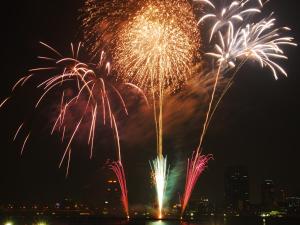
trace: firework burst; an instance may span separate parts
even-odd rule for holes
[[[167,167],[166,163],[166,159],[163,155],[163,118],[162,120],[164,94],[167,88],[173,90],[177,89],[182,84],[186,81],[191,74],[191,68],[196,54],[199,47],[199,34],[197,28],[197,23],[190,5],[187,1],[183,0],[162,1],[154,0],[147,0],[142,2],[141,6],[117,32],[113,52],[113,56],[115,68],[121,79],[132,82],[152,94],[153,100],[154,116],[156,128],[157,140],[157,152],[158,158],[152,162],[157,194],[159,212],[157,212],[161,218],[164,199],[165,186],[167,182],[166,170],[162,169]]]
[[[281,47],[286,45],[297,46],[293,41],[293,37],[281,35],[285,32],[291,30],[287,27],[275,28],[275,19],[270,17],[271,18],[265,18],[256,23],[247,24],[245,27],[239,27],[235,32],[233,28],[229,27],[224,39],[221,32],[219,32],[219,42],[215,46],[215,52],[206,53],[217,59],[218,63],[226,67],[228,66],[232,68],[236,67],[236,62],[244,60],[250,60],[258,62],[261,67],[268,67],[272,72],[275,79],[278,80],[278,71],[286,76],[288,75],[285,71],[275,60],[282,59],[288,59]]]
[[[35,103],[35,108],[39,107],[42,102],[46,100],[48,95],[52,92],[61,93],[58,97],[60,102],[59,107],[59,112],[55,120],[51,130],[51,135],[56,131],[61,133],[63,143],[66,138],[66,132],[70,131],[69,135],[70,137],[66,142],[66,147],[59,165],[61,166],[67,156],[70,161],[71,149],[72,143],[82,124],[85,118],[90,122],[87,142],[90,147],[90,159],[93,155],[94,140],[96,125],[99,119],[104,125],[108,123],[114,131],[116,137],[118,156],[119,160],[121,156],[117,128],[109,94],[108,89],[114,92],[118,98],[125,113],[128,114],[124,99],[118,90],[112,85],[107,83],[104,79],[110,72],[110,63],[106,61],[104,51],[102,57],[98,64],[88,64],[81,62],[78,58],[80,52],[81,44],[76,48],[71,43],[72,57],[64,57],[58,51],[46,44],[41,42],[41,44],[49,49],[53,53],[57,56],[49,57],[39,56],[38,58],[50,64],[49,66],[36,68],[28,70],[31,74],[23,77],[15,83],[12,89],[13,91],[22,86],[36,75],[48,75],[48,77],[36,85],[36,88],[42,91],[41,95]],[[80,103],[80,100],[83,100],[84,104],[77,121],[74,129],[66,122],[67,114],[71,112],[73,107]],[[15,134],[14,141],[23,127],[24,123],[22,123]],[[73,92],[72,96],[67,96],[66,92],[72,87]],[[28,135],[24,142],[28,140]],[[22,150],[24,150],[24,144]]]
[[[113,52],[113,56],[115,64],[115,68],[118,72],[121,78],[135,83],[139,86],[150,90],[154,87],[156,92],[159,92],[161,88],[167,87],[178,88],[191,74],[191,69],[194,57],[199,47],[199,34],[196,28],[196,21],[192,9],[188,3],[184,0],[176,1],[163,1],[149,0],[145,4],[118,32],[116,39],[116,46]]]
[[[51,133],[57,132],[61,134],[61,140],[66,146],[60,161],[59,168],[66,162],[66,175],[68,177],[72,152],[72,144],[81,129],[85,129],[87,123],[88,129],[87,143],[90,147],[90,158],[93,157],[95,133],[96,133],[96,127],[99,122],[104,125],[108,124],[112,130],[115,138],[117,153],[117,161],[111,163],[110,167],[117,177],[122,191],[122,201],[126,215],[129,216],[127,190],[124,169],[122,164],[118,130],[114,109],[116,105],[123,110],[125,114],[129,114],[124,100],[121,94],[114,85],[108,82],[111,69],[111,66],[107,59],[106,53],[102,51],[100,55],[100,59],[97,64],[85,63],[79,60],[79,56],[81,48],[81,43],[76,47],[71,43],[71,49],[72,55],[69,57],[64,57],[60,52],[48,45],[41,42],[41,44],[49,50],[53,56],[39,56],[38,58],[45,61],[47,66],[36,68],[29,70],[30,75],[25,76],[18,80],[12,89],[13,93],[17,88],[23,87],[31,78],[45,75],[46,78],[39,82],[36,86],[37,89],[41,90],[41,94],[35,104],[35,108],[38,108],[47,98],[52,92],[59,100],[59,111],[52,126]],[[24,121],[18,128],[13,138],[14,142],[18,137],[22,130],[25,130]],[[22,155],[32,132],[28,132],[22,145],[21,153]],[[125,86],[135,89],[145,97],[141,89],[131,83],[126,83]],[[67,118],[73,113],[76,107],[75,119],[70,123]],[[1,107],[11,98],[6,98],[0,105]],[[113,105],[111,101],[113,97],[116,100]]]
[[[163,157],[158,156],[155,160],[151,161],[150,160],[150,165],[152,172],[156,188],[159,211],[158,217],[160,220],[163,216],[162,215],[164,197],[166,189],[167,183],[168,171],[169,169],[167,165],[167,157]]]
[[[279,78],[277,72],[287,75],[286,71],[275,61],[279,59],[287,59],[281,46],[289,45],[296,46],[293,42],[293,38],[288,36],[283,35],[283,31],[289,31],[290,29],[286,27],[280,28],[275,28],[275,19],[270,17],[264,18],[256,23],[250,20],[256,19],[255,15],[262,11],[257,8],[244,8],[252,1],[248,0],[242,0],[240,1],[233,1],[226,7],[214,14],[210,13],[205,14],[199,19],[199,24],[209,19],[214,19],[214,23],[212,23],[209,41],[216,40],[215,46],[215,51],[206,53],[207,55],[217,59],[217,67],[214,84],[212,90],[211,96],[201,134],[199,145],[196,151],[196,157],[202,147],[203,141],[210,122],[215,111],[224,95],[228,91],[232,84],[233,80],[239,69],[243,66],[246,61],[251,60],[258,63],[262,67],[268,67],[272,72],[275,78]],[[197,176],[197,170],[189,166],[197,162],[197,158],[192,157],[187,170],[187,179],[182,206],[182,215],[184,211],[192,190],[199,176]],[[224,74],[235,68],[236,69],[233,73],[216,104],[213,106],[214,101],[219,79]],[[205,0],[199,2],[206,2],[211,8],[216,9],[216,7],[211,1]],[[256,1],[262,8],[266,2]]]
[[[183,215],[197,181],[213,155],[201,155],[203,141],[211,120],[222,98],[230,88],[238,71],[248,60],[270,70],[276,80],[279,74],[288,75],[278,61],[288,59],[283,50],[283,46],[296,46],[293,38],[284,34],[291,29],[286,27],[276,28],[273,15],[262,19],[258,18],[268,0],[232,0],[224,7],[220,8],[210,0],[86,0],[82,11],[82,25],[85,41],[93,60],[99,58],[98,63],[85,63],[80,60],[81,44],[77,46],[71,45],[71,57],[64,57],[59,51],[44,43],[40,43],[51,52],[51,56],[38,56],[47,65],[31,69],[28,75],[19,79],[13,87],[12,92],[22,87],[38,75],[43,75],[35,87],[42,92],[35,103],[36,109],[53,95],[58,101],[58,112],[52,125],[51,134],[55,132],[60,133],[61,141],[65,147],[59,163],[59,167],[66,165],[66,177],[69,173],[73,142],[88,123],[88,133],[86,137],[90,158],[93,157],[97,124],[108,125],[112,130],[115,140],[117,152],[117,160],[110,163],[109,167],[116,176],[119,182],[121,191],[121,201],[127,217],[129,218],[128,197],[125,172],[122,163],[118,127],[115,108],[120,108],[128,115],[126,104],[119,90],[109,81],[111,72],[115,72],[120,80],[125,81],[125,85],[138,90],[147,101],[145,93],[151,95],[153,102],[153,108],[156,132],[157,149],[157,157],[149,162],[157,193],[158,213],[158,219],[163,217],[164,196],[166,191],[169,168],[167,162],[167,158],[163,153],[163,107],[165,94],[178,89],[191,77],[193,65],[198,58],[198,51],[200,47],[200,34],[198,26],[208,23],[208,38],[207,42],[212,48],[205,55],[213,59],[211,73],[214,81],[200,137],[199,146],[188,161],[185,188],[181,202],[181,216]],[[23,121],[17,128],[13,137],[14,141],[23,136],[21,155],[25,150],[33,132],[27,130],[27,125]],[[216,94],[220,85],[219,81],[226,73],[230,73],[228,82],[216,102]],[[204,14],[196,20],[191,2],[201,4],[200,11]],[[8,97],[0,103],[0,109],[8,103],[12,97]],[[73,118],[72,123],[68,121],[69,116]],[[112,59],[113,67],[107,59]]]
[[[112,42],[115,37],[117,32],[125,21],[129,19],[132,14],[138,8],[142,1],[120,0],[85,0],[83,8],[81,10],[82,13],[80,19],[81,17],[83,32],[86,45],[87,44],[90,54],[95,57],[100,55],[103,49],[112,47]]]
[[[191,195],[197,181],[201,174],[204,170],[206,167],[209,160],[212,159],[212,155],[206,155],[208,156],[202,155],[198,151],[193,154],[192,159],[188,159],[187,170],[186,182],[185,187],[184,194],[181,200],[181,218],[186,208]]]
[[[243,22],[245,17],[247,18],[248,17],[261,12],[261,10],[257,8],[253,7],[248,7],[249,2],[250,4],[250,0],[234,1],[231,2],[228,6],[223,8],[219,11],[215,5],[210,1],[206,0],[199,0],[195,2],[201,2],[205,3],[215,11],[215,12],[205,14],[204,16],[199,19],[198,24],[203,22],[207,20],[212,20],[214,21],[211,27],[209,42],[211,42],[212,39],[215,33],[219,30],[226,26],[228,26],[232,27],[237,23]]]
[[[118,161],[112,162],[109,166],[112,171],[114,172],[117,177],[118,181],[120,185],[121,193],[121,201],[123,205],[127,218],[129,218],[129,213],[127,189],[126,178],[123,166],[121,161],[120,160]]]

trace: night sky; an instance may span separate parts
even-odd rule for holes
[[[260,202],[260,185],[263,179],[273,179],[278,188],[284,188],[290,196],[300,194],[299,160],[300,156],[299,131],[300,119],[300,103],[299,48],[290,48],[285,48],[290,60],[282,64],[288,73],[289,77],[280,76],[279,80],[275,81],[270,70],[261,70],[256,64],[248,63],[240,72],[236,81],[217,111],[205,140],[203,152],[213,154],[215,160],[211,162],[196,186],[195,194],[206,196],[216,202],[222,202],[224,191],[223,184],[224,167],[234,165],[244,165],[248,167],[250,178],[250,200],[254,203]],[[55,109],[55,103],[48,99],[48,104],[43,104],[39,110],[33,110],[32,103],[39,92],[32,89],[30,86],[19,92],[0,112],[0,148],[1,152],[0,159],[0,203],[21,202],[52,202],[67,197],[96,204],[102,199],[103,181],[111,176],[104,167],[107,158],[115,158],[115,148],[111,130],[99,126],[95,149],[96,153],[93,159],[89,160],[88,148],[83,140],[77,138],[74,143],[70,175],[66,180],[64,168],[58,170],[58,163],[65,147],[60,144],[58,135],[50,136],[49,132]],[[1,12],[2,29],[1,60],[1,79],[0,98],[5,99],[14,83],[31,68],[39,65],[36,56],[43,52],[38,42],[43,41],[68,54],[70,42],[77,42],[81,40],[81,33],[78,18],[79,14],[78,10],[83,2],[78,0],[29,0],[27,1],[7,1]],[[148,160],[155,157],[155,139],[152,113],[140,102],[127,96],[129,100],[129,117],[120,116],[119,120],[123,158],[128,181],[129,201],[134,204],[141,204],[153,202],[155,189],[149,185],[150,181],[149,177],[150,171]],[[171,163],[171,171],[181,172],[172,199],[177,199],[177,192],[183,189],[184,179],[185,159],[190,155],[197,145],[202,124],[204,100],[200,97],[191,99],[187,98],[180,104],[178,95],[167,99],[166,114],[168,114],[164,149]],[[265,11],[274,10],[279,25],[292,27],[292,34],[296,37],[296,41],[300,41],[299,8],[295,0],[271,0]],[[25,150],[24,155],[20,158],[20,150],[22,146],[22,139],[12,143],[13,134],[24,118],[32,129],[32,135]]]

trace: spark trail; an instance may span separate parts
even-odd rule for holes
[[[115,117],[114,108],[116,106],[122,109],[125,114],[129,114],[124,100],[121,94],[115,86],[106,80],[112,67],[106,57],[106,53],[102,52],[99,62],[96,64],[82,62],[79,58],[81,47],[81,43],[76,47],[71,43],[71,57],[65,57],[57,50],[45,43],[41,42],[39,43],[50,51],[49,56],[39,56],[38,58],[43,61],[48,65],[29,70],[30,74],[18,80],[12,89],[13,94],[18,88],[22,88],[27,83],[35,78],[39,80],[44,78],[37,83],[35,87],[42,92],[35,103],[35,108],[37,108],[45,101],[50,99],[51,102],[59,100],[58,109],[58,114],[54,121],[51,130],[51,134],[57,132],[61,134],[61,140],[66,146],[60,161],[59,168],[66,162],[66,175],[68,177],[72,152],[72,144],[76,136],[81,131],[85,129],[84,123],[88,125],[87,145],[89,146],[89,154],[91,159],[93,157],[96,128],[99,122],[104,125],[108,124],[113,131],[116,143],[117,157],[117,161],[112,163],[111,167],[118,179],[121,189],[122,201],[127,218],[128,216],[128,205],[126,179],[121,159],[121,152],[119,140],[118,127]],[[22,134],[26,132],[26,125],[23,121],[18,128],[14,136],[14,141]],[[28,131],[22,146],[21,155],[23,153],[32,133]],[[126,82],[125,86],[138,90],[138,93],[142,93],[141,89],[134,85]],[[75,121],[68,121],[68,115],[72,113],[76,109]],[[0,104],[1,108],[11,98],[7,98]],[[114,105],[110,100],[114,98]],[[49,94],[54,94],[55,98],[51,95],[51,99]]]
[[[113,162],[110,165],[110,169],[114,172],[117,178],[120,185],[121,193],[121,201],[123,205],[125,213],[126,213],[126,216],[129,220],[129,215],[128,198],[127,191],[126,178],[123,166],[121,160]]]
[[[217,59],[217,70],[212,92],[200,137],[199,145],[196,151],[196,157],[189,160],[189,165],[197,164],[197,155],[201,150],[203,141],[211,119],[222,98],[232,85],[233,79],[236,75],[238,71],[246,61],[251,60],[258,63],[262,67],[268,67],[272,72],[276,80],[278,79],[278,71],[283,74],[287,75],[285,71],[275,60],[287,58],[280,46],[287,45],[297,46],[293,42],[293,38],[288,36],[283,36],[282,32],[291,30],[287,27],[279,28],[274,28],[275,24],[275,19],[270,17],[264,18],[257,22],[250,22],[256,19],[256,14],[260,13],[263,7],[266,2],[256,1],[260,8],[244,8],[253,1],[247,0],[233,1],[226,7],[218,11],[216,6],[210,1],[206,0],[197,0],[207,4],[212,8],[218,12],[214,13],[206,13],[200,18],[199,23],[202,23],[210,18],[216,20],[211,26],[211,31],[209,41],[216,40],[215,47],[215,52],[208,52],[207,55]],[[194,186],[199,176],[196,177],[197,171],[192,167],[188,167],[187,174],[187,180],[183,199],[187,199],[184,203],[182,213],[183,214],[190,196],[190,190],[194,187],[186,187],[189,185]],[[233,74],[233,78],[229,79],[228,83],[216,104],[213,106],[216,91],[219,79],[222,74],[226,73],[232,69],[236,69]],[[193,172],[195,176],[191,176]]]
[[[150,165],[153,175],[156,186],[157,195],[158,207],[158,219],[160,219],[164,216],[162,214],[163,206],[163,202],[167,184],[168,172],[169,169],[167,165],[167,157],[163,157],[157,156],[158,157],[151,162],[150,160]]]
[[[116,69],[120,77],[125,80],[136,84],[140,87],[145,89],[153,97],[153,108],[157,140],[157,158],[150,163],[156,187],[158,207],[158,217],[162,217],[162,213],[167,179],[167,158],[163,154],[163,109],[164,95],[168,92],[179,88],[188,78],[191,74],[191,69],[193,60],[199,47],[199,35],[196,27],[197,23],[193,14],[192,8],[188,2],[184,0],[161,1],[157,0],[147,0],[139,2],[141,6],[118,31],[115,40],[115,44],[113,52],[113,57]]]
[[[186,181],[184,193],[183,197],[181,200],[181,219],[186,208],[191,195],[197,181],[199,177],[206,167],[209,160],[212,159],[212,155],[202,155],[197,150],[195,153],[194,151],[192,158],[188,159],[187,170]]]

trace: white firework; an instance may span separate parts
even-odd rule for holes
[[[297,44],[293,42],[294,38],[289,36],[284,36],[282,32],[291,30],[287,27],[275,28],[275,18],[265,18],[256,23],[247,24],[243,27],[239,27],[236,31],[231,27],[228,28],[225,35],[220,31],[218,32],[220,43],[215,44],[215,51],[206,53],[211,56],[217,58],[219,64],[235,67],[238,60],[246,60],[251,59],[259,63],[261,67],[268,67],[272,72],[276,80],[278,78],[277,74],[278,70],[281,74],[287,75],[286,71],[274,60],[283,59],[287,59],[287,57],[284,53],[282,46],[286,45],[297,46]]]
[[[159,156],[154,160],[150,161],[150,166],[152,171],[156,189],[157,195],[158,208],[159,208],[158,218],[160,219],[162,218],[162,214],[164,199],[168,176],[167,157]]]
[[[207,0],[193,0],[197,2],[201,2],[205,3],[212,8],[214,12],[210,13],[210,12],[205,14],[199,19],[198,24],[199,24],[209,19],[214,21],[212,26],[211,27],[210,36],[209,41],[211,41],[215,33],[219,30],[226,26],[234,27],[234,23],[235,24],[239,22],[243,22],[245,18],[254,14],[260,13],[262,11],[258,8],[252,7],[248,7],[248,3],[250,3],[250,0],[232,1],[229,5],[224,7],[219,10],[211,1]],[[260,0],[259,3],[262,7],[262,3]]]

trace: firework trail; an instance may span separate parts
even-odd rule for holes
[[[225,44],[221,31],[227,28],[228,32],[227,34],[230,38],[231,33],[234,29],[234,25],[239,24],[244,21],[245,16],[249,17],[250,16],[262,12],[257,8],[245,8],[250,1],[249,0],[233,1],[228,6],[221,9],[222,10],[217,10],[215,5],[210,1],[206,0],[201,2],[203,2],[207,4],[211,7],[217,12],[213,13],[208,13],[203,16],[199,19],[198,23],[202,23],[209,19],[214,19],[215,21],[212,26],[209,41],[210,43],[216,32],[221,39],[221,43],[223,47]],[[208,109],[205,117],[205,121],[203,124],[202,132],[200,138],[199,146],[197,152],[201,149],[203,140],[207,129],[213,102],[221,72],[223,60],[220,60],[218,68],[215,77],[215,81],[214,83],[210,101],[209,102]],[[228,62],[229,67],[234,67],[233,62]],[[213,53],[205,53],[208,55],[216,55]],[[229,40],[226,43],[230,46]],[[219,45],[217,48],[219,51]]]
[[[236,62],[239,62],[244,59],[258,62],[261,67],[268,67],[272,72],[275,79],[278,80],[278,71],[287,77],[287,74],[283,68],[274,60],[279,59],[288,59],[281,47],[284,45],[288,45],[297,46],[297,44],[293,43],[293,38],[288,36],[283,36],[282,33],[290,30],[288,27],[274,28],[276,19],[269,17],[263,19],[256,23],[247,24],[243,27],[238,27],[237,31],[229,28],[225,36],[225,41],[222,35],[219,31],[220,43],[222,44],[216,44],[215,47],[216,51],[208,53],[207,54],[217,59],[218,64],[225,63],[225,67],[231,66],[229,67],[236,68]]]
[[[261,12],[261,9],[255,8],[244,8],[251,0],[233,1],[228,6],[215,13],[208,13],[199,19],[199,24],[209,19],[214,19],[215,21],[211,27],[209,42],[211,42],[214,38],[218,41],[215,45],[215,51],[205,54],[217,59],[217,70],[211,96],[201,134],[199,145],[196,151],[196,157],[189,160],[189,165],[195,165],[200,162],[196,159],[202,146],[203,140],[213,115],[221,100],[231,86],[234,78],[239,70],[247,60],[251,60],[259,63],[261,67],[268,67],[272,72],[275,79],[278,79],[277,72],[287,75],[284,69],[274,60],[279,59],[287,59],[287,58],[280,46],[287,45],[297,46],[293,42],[293,38],[288,36],[283,36],[282,32],[291,30],[287,27],[279,28],[274,28],[275,24],[275,19],[270,16],[257,22],[249,22],[249,20],[254,19],[256,14]],[[230,71],[232,69],[236,69],[228,83],[214,107],[213,104],[219,79],[221,75]],[[192,167],[188,167],[187,175],[187,179],[185,191],[183,197],[188,202],[190,195],[190,190],[194,187],[187,187],[187,185],[195,185],[199,176],[191,176],[191,173],[198,173]],[[206,0],[200,1],[208,4],[211,8],[216,9],[216,6],[210,1]],[[266,2],[258,1],[259,7],[263,7]],[[184,202],[182,213],[183,214],[187,203]],[[195,182],[193,179],[196,177]]]
[[[243,22],[245,17],[261,12],[260,9],[256,8],[246,8],[250,0],[232,1],[229,5],[228,7],[224,7],[221,11],[217,10],[216,9],[216,7],[211,1],[205,0],[204,1],[198,0],[198,2],[202,2],[207,3],[207,5],[217,11],[216,12],[210,13],[205,14],[204,16],[199,19],[198,24],[199,24],[209,19],[214,21],[214,22],[211,26],[211,28],[209,41],[210,43],[213,37],[216,32],[224,27],[229,26],[233,27],[235,23],[242,22]]]
[[[201,147],[205,133],[209,124],[211,115],[210,115],[212,104],[214,100],[215,92],[221,71],[226,73],[232,69],[236,68],[237,70],[232,74],[236,75],[238,71],[245,62],[249,60],[258,62],[262,68],[267,67],[271,70],[275,79],[278,80],[278,71],[286,76],[288,75],[283,68],[274,60],[279,59],[288,59],[281,48],[284,45],[288,45],[297,46],[293,42],[293,38],[288,36],[283,36],[283,31],[289,31],[290,29],[286,27],[280,28],[274,28],[275,24],[275,19],[271,17],[267,17],[255,23],[248,23],[240,25],[235,28],[231,23],[225,31],[218,30],[219,43],[215,43],[215,52],[208,52],[207,55],[217,59],[218,69],[213,90],[212,95],[200,140],[199,146]],[[229,88],[225,88],[225,92],[227,92]],[[236,66],[237,62],[239,66]],[[229,84],[232,82],[232,79]]]
[[[117,33],[120,28],[121,28],[124,21],[128,20],[135,11],[139,8],[143,1],[113,0],[85,0],[83,8],[81,10],[81,15],[82,27],[84,38],[90,54],[94,57],[99,56],[104,48],[110,48],[110,50],[115,43],[114,40]]]
[[[121,158],[121,153],[119,150],[118,155],[118,161],[116,161],[112,162],[109,166],[110,168],[115,174],[118,180],[119,186],[120,184],[121,194],[121,201],[123,205],[124,211],[126,215],[126,216],[129,220],[130,215],[129,217],[128,197],[128,192],[126,182],[126,178],[125,174],[124,169]],[[117,145],[118,145],[118,149],[120,149],[120,147],[118,129],[114,129],[115,133],[115,137]],[[113,127],[117,128],[116,122],[114,116],[113,118],[113,122],[115,126]]]
[[[123,166],[121,161],[120,160],[116,162],[112,162],[110,165],[110,169],[114,172],[117,177],[118,181],[120,185],[121,191],[121,199],[127,218],[129,218],[129,214],[128,199],[127,191],[126,178]]]
[[[64,57],[58,51],[46,44],[41,42],[41,44],[56,54],[58,58],[39,56],[38,58],[51,63],[51,66],[36,68],[29,70],[32,74],[21,78],[13,87],[13,91],[20,86],[22,86],[36,75],[41,75],[42,72],[46,73],[49,77],[37,84],[36,88],[41,89],[42,93],[35,104],[35,109],[42,103],[51,92],[59,92],[62,94],[58,97],[60,100],[59,112],[51,129],[51,135],[56,131],[61,132],[63,142],[68,129],[68,125],[66,119],[68,113],[81,99],[86,100],[84,109],[78,117],[75,128],[69,133],[71,134],[60,162],[60,167],[71,151],[71,145],[83,122],[83,119],[87,117],[90,124],[89,129],[89,133],[87,142],[90,147],[90,159],[93,155],[94,140],[96,125],[99,119],[105,125],[107,122],[117,135],[117,126],[111,104],[108,88],[115,92],[118,97],[124,112],[128,114],[124,99],[116,88],[110,84],[107,84],[102,76],[98,76],[96,69],[106,76],[110,73],[110,63],[105,61],[103,57],[93,70],[91,65],[81,62],[78,58],[82,44],[79,44],[76,50],[71,43],[72,57]],[[70,88],[75,91],[72,97],[66,97],[66,91]],[[118,156],[120,159],[120,149],[118,137],[116,134]],[[15,134],[14,138],[15,140],[23,127],[23,122]]]
[[[81,48],[81,43],[76,47],[71,43],[72,57],[64,57],[59,51],[42,42],[40,43],[49,50],[55,56],[39,56],[38,58],[50,65],[29,70],[30,75],[25,76],[18,80],[12,89],[12,93],[18,88],[24,86],[29,80],[42,75],[46,75],[46,79],[42,79],[35,87],[43,92],[35,103],[35,109],[44,101],[51,92],[55,93],[59,93],[58,98],[60,102],[58,114],[51,129],[51,134],[58,131],[61,135],[61,140],[66,146],[60,161],[59,168],[66,162],[66,175],[68,177],[72,150],[72,144],[76,136],[84,125],[82,121],[87,121],[89,131],[87,141],[90,148],[90,159],[93,155],[96,124],[100,121],[104,126],[108,123],[113,131],[116,143],[117,155],[117,161],[112,163],[111,167],[118,179],[122,192],[122,201],[127,216],[129,216],[128,211],[128,204],[126,182],[125,175],[121,159],[121,153],[119,139],[118,128],[113,110],[113,106],[111,100],[112,95],[118,100],[116,101],[126,114],[128,114],[125,102],[120,92],[111,84],[105,81],[110,73],[111,67],[107,59],[106,53],[102,51],[100,59],[97,64],[88,64],[79,60],[79,56]],[[79,118],[69,124],[66,118],[70,114],[76,106],[82,110],[76,115]],[[13,139],[15,141],[22,131],[25,132],[25,125],[24,122],[18,127]],[[29,131],[22,145],[21,153],[22,155],[31,135]],[[127,82],[125,85],[136,90],[144,96],[141,89],[134,85]],[[11,98],[6,98],[0,105],[2,107]],[[67,95],[71,89],[73,96]],[[75,123],[75,127],[71,126]]]
[[[150,160],[150,165],[153,175],[156,186],[157,195],[158,207],[158,219],[160,219],[164,216],[162,214],[164,197],[167,185],[168,171],[169,169],[167,165],[167,157],[156,156],[158,157],[155,160],[151,161]]]
[[[181,200],[181,219],[186,208],[191,195],[197,181],[199,177],[206,167],[209,160],[212,159],[212,155],[206,155],[203,156],[197,152],[194,152],[192,158],[188,160],[187,168],[187,172],[185,188],[183,197]]]
[[[167,88],[176,89],[187,80],[187,78],[191,73],[191,64],[199,44],[197,40],[198,34],[195,28],[196,22],[190,7],[186,1],[167,1],[147,0],[143,5],[122,29],[118,31],[113,57],[115,61],[116,69],[122,78],[130,81],[149,91],[153,98],[153,107],[157,138],[157,158],[150,163],[156,187],[158,207],[158,217],[161,218],[162,214],[168,171],[167,158],[163,156],[163,103],[165,93]]]
[[[7,102],[10,98],[11,97],[8,97],[0,103],[0,108],[4,107]]]

